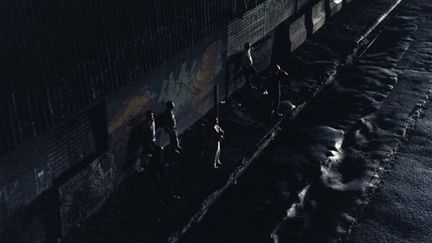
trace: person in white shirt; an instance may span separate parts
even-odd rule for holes
[[[211,137],[210,135],[214,148],[216,149],[215,152],[213,160],[213,166],[214,168],[218,168],[218,166],[222,164],[220,160],[221,150],[221,140],[225,139],[224,138],[224,130],[220,127],[218,118],[215,118],[215,122],[211,131]]]
[[[245,80],[246,85],[253,88],[253,86],[251,82],[251,76],[253,76],[256,74],[256,70],[253,65],[252,49],[249,43],[245,43],[242,57],[242,73]]]

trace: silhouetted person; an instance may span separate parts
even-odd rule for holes
[[[140,120],[139,117],[135,118],[131,121],[133,127],[130,132],[128,144],[128,157],[132,159],[136,158],[141,157],[142,161],[150,163],[154,160],[159,161],[161,158],[161,148],[156,143],[155,123],[154,116],[153,112],[147,111],[144,120]]]
[[[181,148],[179,144],[178,133],[177,135],[176,126],[176,120],[174,111],[175,107],[175,106],[174,102],[170,101],[169,100],[166,104],[166,108],[164,112],[160,115],[159,123],[158,126],[163,127],[165,131],[169,136],[170,140],[170,146],[172,150],[176,150],[178,153]]]
[[[269,113],[273,116],[274,115],[280,116],[283,115],[279,113],[279,109],[281,93],[280,86],[281,86],[280,81],[288,77],[288,73],[281,69],[279,65],[275,65],[270,72],[270,76],[268,80],[268,92],[270,96],[271,102],[271,113]]]
[[[244,48],[242,56],[242,71],[245,82],[248,87],[250,87],[254,88],[254,87],[251,83],[251,79],[250,81],[251,76],[255,75],[256,74],[256,70],[253,66],[252,48],[251,47],[249,43],[245,43],[244,46]]]
[[[150,177],[156,184],[161,201],[168,198],[173,197],[178,199],[178,197],[171,195],[171,189],[170,191],[169,181],[167,177],[165,169],[165,165],[162,158],[162,150],[160,146],[156,144],[156,125],[154,116],[154,112],[148,111],[146,114],[146,118],[143,123],[142,130],[144,145],[144,153],[149,157],[148,174]]]
[[[165,171],[165,166],[162,157],[162,149],[156,142],[156,127],[154,114],[151,110],[145,113],[145,119],[140,121],[138,117],[130,123],[136,124],[132,129],[130,133],[128,147],[129,157],[140,157],[142,162],[147,162],[146,166],[142,164],[140,170],[144,167],[149,179],[156,186],[159,199],[161,202],[165,199],[170,196],[170,189],[167,177]]]
[[[222,128],[220,127],[218,118],[215,118],[215,122],[212,126],[210,130],[210,137],[209,137],[211,141],[211,148],[213,151],[213,157],[212,155],[213,160],[213,164],[214,168],[218,168],[219,167],[217,166],[222,164],[220,160],[221,148],[221,142],[224,138],[224,132]]]

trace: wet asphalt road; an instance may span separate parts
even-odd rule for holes
[[[400,149],[395,158],[387,169],[388,173],[384,176],[382,185],[377,191],[359,219],[359,223],[354,226],[348,242],[432,242],[432,106],[429,98],[426,102],[418,102],[418,108],[412,114],[417,120],[411,122],[413,126],[400,146]],[[417,95],[430,96],[432,77],[432,36],[431,32],[432,26],[432,4],[425,1],[410,1],[406,12],[406,17],[416,18],[418,29],[414,41],[400,65],[401,77],[407,83],[411,82],[415,85],[403,87],[411,97]],[[396,92],[389,103],[394,103],[393,107],[402,108],[408,105],[404,102],[411,99]],[[390,106],[384,108],[390,113]]]
[[[337,78],[337,84],[326,89],[311,106],[307,108],[295,124],[287,124],[283,133],[241,179],[235,187],[231,188],[213,208],[200,225],[187,235],[183,242],[272,242],[270,235],[276,224],[282,220],[291,204],[297,200],[298,191],[317,176],[319,169],[317,164],[297,161],[314,161],[311,150],[298,151],[303,147],[320,146],[310,135],[317,132],[316,127],[328,126],[348,133],[359,119],[371,114],[379,113],[381,119],[390,119],[395,125],[387,130],[395,139],[401,139],[397,135],[405,124],[413,119],[412,112],[421,114],[422,109],[418,110],[419,103],[425,104],[428,92],[431,86],[428,79],[432,77],[431,68],[431,45],[432,36],[428,33],[432,29],[431,16],[426,13],[432,9],[430,4],[419,1],[411,1],[395,20],[387,29],[387,33],[374,44],[357,67],[346,67]],[[401,144],[402,149],[392,164],[384,166],[389,173],[380,179],[384,184],[371,199],[363,214],[358,212],[352,214],[360,220],[360,224],[354,227],[350,241],[357,242],[431,242],[430,227],[432,223],[431,210],[431,166],[430,162],[432,127],[432,108],[419,121],[418,125],[410,134],[409,139]],[[335,216],[316,223],[321,225],[320,230],[313,231],[314,236],[300,242],[317,242],[319,238],[324,241],[332,239],[335,235],[331,233]],[[380,90],[378,85],[365,88],[358,82],[373,80],[393,87],[387,91]],[[339,201],[328,199],[328,204],[332,204],[330,211],[337,211],[341,208],[346,208],[353,200]],[[355,177],[356,171],[362,170],[353,165],[345,170],[354,174],[345,177]],[[298,242],[302,237],[295,239],[283,239],[287,242]],[[398,79],[398,83],[392,83],[387,80]],[[366,72],[371,69],[380,71]],[[390,141],[387,146],[394,146]],[[321,212],[317,215],[322,215],[327,212]]]

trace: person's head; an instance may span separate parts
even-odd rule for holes
[[[146,120],[148,120],[153,121],[154,119],[154,113],[151,111],[147,111],[145,114]]]
[[[247,42],[244,44],[244,48],[245,50],[250,49],[250,44],[251,43]]]
[[[166,104],[166,109],[171,111],[172,110],[176,109],[175,108],[175,103],[172,101],[168,101]]]
[[[272,72],[276,74],[280,72],[279,71],[281,70],[281,67],[278,65],[274,65],[272,69]]]

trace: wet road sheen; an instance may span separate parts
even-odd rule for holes
[[[430,198],[432,194],[429,190],[431,166],[428,162],[432,129],[430,108],[417,128],[412,129],[427,106],[431,87],[430,83],[432,60],[429,56],[432,48],[430,31],[432,27],[431,17],[426,14],[427,9],[432,9],[432,4],[412,0],[385,29],[380,37],[357,63],[342,68],[333,84],[324,90],[303,112],[293,124],[284,124],[282,133],[238,182],[236,186],[227,191],[202,222],[182,242],[272,242],[271,234],[279,222],[278,234],[280,242],[323,242],[345,238],[352,225],[360,218],[360,225],[356,226],[351,240],[355,242],[428,242],[429,237],[426,233],[430,227]],[[403,139],[412,131],[413,136],[408,142]],[[361,213],[366,206],[365,214]]]

